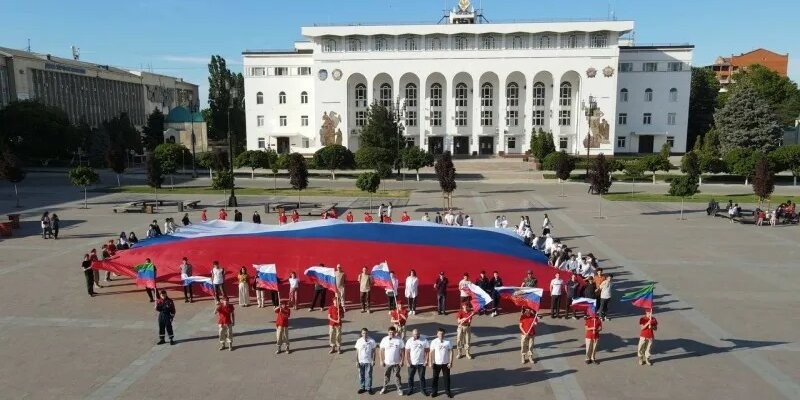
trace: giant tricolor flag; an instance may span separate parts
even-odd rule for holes
[[[632,301],[632,304],[637,307],[647,309],[652,309],[653,303],[654,283],[652,283],[646,287],[641,289],[634,292],[628,293],[624,295],[620,298],[620,301]]]
[[[393,291],[396,289],[393,282],[391,278],[391,274],[387,262],[383,262],[373,267],[371,272],[373,281],[376,286],[381,287],[385,289]]]
[[[539,288],[521,287],[499,287],[495,289],[497,291],[501,298],[509,299],[517,306],[529,308],[538,312],[539,310],[541,298],[543,294],[543,289]]]
[[[213,286],[211,278],[202,276],[188,276],[183,278],[183,283],[185,287],[191,284],[196,283],[200,284],[201,289],[208,294],[213,295],[215,294],[214,286]]]
[[[156,269],[155,265],[149,262],[146,262],[133,267],[133,269],[136,273],[136,281],[137,285],[152,289],[156,288],[155,284],[156,274]]]
[[[255,269],[258,277],[257,287],[269,290],[278,291],[278,281],[276,268],[276,264],[253,264]]]
[[[335,276],[334,269],[329,267],[313,266],[305,270],[304,274],[313,282],[331,291],[336,292],[336,281]]]
[[[596,299],[582,297],[579,298],[573,299],[572,304],[573,309],[586,309],[587,315],[596,315]]]
[[[478,312],[487,306],[492,300],[491,296],[482,289],[476,285],[472,283],[468,283],[466,289],[471,295],[471,302],[473,313]]]

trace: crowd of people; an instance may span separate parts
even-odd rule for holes
[[[779,224],[798,223],[798,215],[796,211],[795,204],[790,200],[779,204],[772,210],[767,210],[757,207],[753,213],[753,221],[756,226],[762,226],[766,223],[773,227]],[[725,208],[721,208],[719,204],[715,199],[710,200],[706,209],[707,215],[715,215],[719,212],[725,212],[730,223],[734,222],[744,214],[742,207],[739,204],[729,200]]]
[[[42,235],[42,239],[58,239],[59,232],[60,228],[60,221],[58,216],[54,213],[44,212],[40,220]]]

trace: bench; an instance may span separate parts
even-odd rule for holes
[[[324,213],[327,213],[334,209],[335,209],[338,204],[339,203],[334,203],[330,205],[328,205],[318,206],[309,210],[306,214],[308,216],[320,216]]]
[[[265,213],[277,213],[282,210],[286,211],[292,209],[300,209],[299,203],[294,202],[292,203],[283,202],[281,203],[267,203],[265,206]]]
[[[200,202],[200,200],[191,200],[193,201],[188,201],[184,202],[184,207],[191,209],[196,209]]]
[[[121,213],[136,212],[143,213],[145,210],[145,204],[142,202],[132,202],[122,205],[118,206],[113,209],[113,213]]]

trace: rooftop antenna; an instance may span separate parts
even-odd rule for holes
[[[74,60],[78,61],[80,58],[80,49],[77,47],[73,45],[71,48],[72,55]]]
[[[31,44],[30,38],[28,38],[27,41],[27,52],[31,52],[31,46],[30,42]]]

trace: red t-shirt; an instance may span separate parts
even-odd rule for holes
[[[466,318],[468,319],[460,325],[464,326],[469,326],[471,325],[472,313],[468,311],[460,310],[459,310],[456,316],[457,321]]]
[[[654,329],[652,328],[657,328],[658,323],[655,317],[650,317],[650,328],[641,329],[640,333],[640,337],[650,339],[654,339]],[[641,317],[639,321],[640,326],[647,324],[649,318],[645,317]]]
[[[224,211],[220,211],[218,214],[218,219],[221,220],[226,220],[228,214]]]
[[[388,216],[384,216],[383,219],[384,223],[392,223],[392,219]]]
[[[585,339],[599,339],[600,332],[602,328],[602,322],[597,316],[593,316],[586,320],[585,324],[586,332]]]
[[[366,216],[365,214],[364,221],[367,222],[373,222],[373,217],[371,215],[367,214]]]
[[[205,222],[206,220],[207,222],[207,215],[206,211],[202,211],[201,214],[201,221]]]
[[[216,312],[218,316],[218,324],[223,325],[228,325],[232,323],[232,319],[234,312],[234,308],[232,304],[225,305],[221,304],[217,307]]]
[[[405,309],[403,309],[399,312],[399,314],[397,310],[392,310],[390,313],[392,323],[396,323],[401,326],[405,326],[406,324],[407,319],[409,311]],[[399,322],[394,322],[397,321]]]
[[[275,309],[276,317],[276,327],[289,327],[289,319],[291,312],[290,308],[286,307],[280,307]]]
[[[330,306],[328,310],[329,324],[331,326],[340,326],[342,325],[341,320],[341,313],[339,308],[338,307]],[[338,320],[338,322],[334,322],[334,320]]]
[[[333,208],[330,212],[330,217],[334,219],[338,219],[338,215],[336,210],[334,209]]]
[[[403,214],[401,217],[401,222],[407,222],[411,220],[411,217],[406,214]]]
[[[521,333],[524,334],[528,331],[527,336],[535,336],[535,316],[531,315],[521,315],[519,321],[521,325]]]
[[[279,217],[279,223],[282,224],[286,224],[287,222],[287,216],[284,214],[280,214]]]
[[[346,221],[348,222],[352,222],[354,221],[354,217],[353,217],[352,213],[348,213],[346,216]]]
[[[300,216],[297,212],[293,213],[291,218],[294,223],[299,222],[300,218]]]

